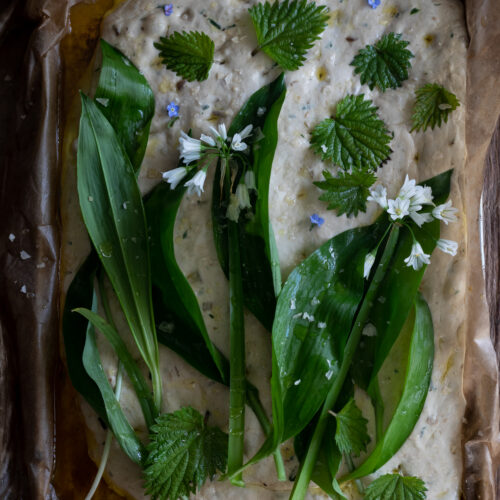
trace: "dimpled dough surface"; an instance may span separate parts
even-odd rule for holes
[[[434,81],[454,92],[462,103],[465,95],[466,36],[462,4],[458,0],[422,1],[385,1],[376,9],[371,9],[364,0],[331,0],[328,26],[300,69],[286,74],[288,92],[279,121],[279,141],[273,166],[270,194],[271,215],[278,246],[284,280],[298,263],[330,237],[352,227],[372,222],[379,212],[372,202],[366,213],[350,219],[325,210],[326,204],[318,201],[319,190],[311,183],[321,179],[321,171],[328,166],[309,150],[309,135],[314,125],[334,112],[336,103],[347,94],[364,94],[379,107],[379,114],[393,133],[391,160],[379,171],[379,178],[388,188],[389,197],[395,196],[406,174],[420,181],[454,167],[451,197],[459,210],[459,222],[442,228],[442,237],[459,241],[459,254],[453,258],[436,251],[421,287],[434,315],[436,352],[431,387],[423,413],[409,440],[381,471],[390,472],[396,469],[425,479],[429,499],[454,499],[459,497],[461,474],[460,432],[464,408],[461,383],[464,348],[463,344],[465,225],[460,189],[465,158],[463,105],[451,114],[448,124],[426,133],[409,133],[415,88]],[[274,79],[280,71],[264,53],[250,56],[257,43],[247,10],[255,3],[235,0],[200,1],[183,0],[175,4],[172,16],[166,17],[156,0],[126,1],[105,18],[101,36],[124,52],[143,72],[156,95],[156,111],[140,178],[141,191],[146,192],[161,180],[161,173],[177,165],[179,131],[192,128],[195,137],[217,123],[229,123],[250,94]],[[197,296],[212,340],[228,356],[228,287],[216,257],[212,238],[209,182],[201,199],[194,196],[183,201],[175,228],[176,256]],[[228,390],[200,375],[176,355],[160,345],[164,411],[173,411],[187,404],[210,414],[209,423],[228,430]],[[349,63],[360,49],[391,31],[402,34],[414,56],[409,78],[400,89],[383,92],[362,85]],[[215,41],[215,61],[207,81],[186,83],[162,65],[153,43],[161,36],[184,30],[202,30]],[[286,499],[292,483],[276,481],[273,459],[267,459],[245,472],[246,489],[235,488],[227,482],[207,482],[195,498],[206,499]],[[68,208],[64,217],[64,276],[66,289],[88,250],[76,197],[74,147],[65,174],[63,202]],[[248,312],[246,316],[247,368],[249,379],[259,388],[262,399],[270,414],[269,380],[271,375],[269,335]],[[132,498],[143,498],[140,469],[129,461],[114,442],[106,476],[114,488]],[[92,410],[82,401],[91,456],[99,461],[105,434]],[[120,399],[132,426],[144,433],[144,421],[127,379]],[[254,454],[264,439],[253,413],[247,409],[245,442],[247,459]],[[101,339],[98,344],[111,379],[114,383],[116,360],[108,345]],[[289,475],[294,476],[297,468],[290,442],[281,447]],[[171,100],[180,106],[179,119],[170,129],[166,106]],[[310,231],[309,215],[316,212],[326,219],[323,226]],[[381,376],[382,385],[390,383],[395,371],[385,368]],[[310,498],[324,498],[322,492],[311,483]],[[354,487],[346,485],[346,494],[356,499]],[[227,30],[219,30],[208,21],[210,17]],[[421,9],[417,14],[409,14],[412,8]],[[137,354],[129,338],[128,345]]]

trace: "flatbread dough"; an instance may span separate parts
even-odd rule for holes
[[[364,94],[379,107],[379,114],[393,134],[391,160],[379,171],[379,178],[388,188],[389,196],[395,196],[406,175],[421,181],[454,167],[451,197],[455,206],[463,213],[460,182],[465,162],[464,107],[457,108],[443,127],[423,133],[409,133],[415,89],[426,83],[438,82],[455,93],[462,103],[465,99],[466,35],[462,2],[454,0],[402,2],[388,0],[374,10],[363,0],[329,1],[330,17],[326,31],[310,51],[303,67],[285,75],[288,91],[279,122],[279,140],[271,178],[270,209],[284,280],[295,266],[327,239],[349,228],[370,223],[379,213],[372,203],[366,213],[350,219],[325,210],[326,205],[318,201],[319,191],[311,182],[319,180],[326,165],[309,148],[309,134],[314,125],[334,112],[336,103],[347,94]],[[125,1],[103,21],[102,37],[125,53],[142,71],[156,95],[156,111],[139,182],[144,193],[161,181],[161,173],[177,165],[179,131],[192,128],[195,137],[217,123],[229,125],[236,112],[252,93],[278,76],[279,70],[265,54],[250,55],[257,43],[247,9],[257,2],[226,0],[207,2],[185,0],[174,5],[173,15],[166,17],[155,0]],[[454,258],[435,251],[421,289],[431,308],[434,320],[436,347],[434,371],[426,405],[410,439],[380,472],[396,470],[424,478],[430,499],[459,499],[462,468],[460,436],[464,407],[461,384],[464,352],[465,223],[463,215],[456,224],[442,227],[442,236],[459,242],[459,254]],[[176,225],[176,253],[180,265],[198,296],[211,339],[228,355],[228,284],[219,266],[213,244],[209,208],[209,183],[202,198],[184,198]],[[200,375],[176,355],[160,345],[162,371],[164,382],[164,411],[172,411],[189,404],[202,412],[210,411],[210,423],[228,429],[228,390]],[[389,32],[401,33],[415,56],[409,78],[400,89],[383,92],[362,85],[349,64],[357,51]],[[206,82],[181,83],[181,79],[163,67],[153,44],[161,35],[184,30],[205,31],[215,42],[215,63]],[[74,147],[65,172],[62,203],[67,209],[63,218],[63,273],[65,290],[88,251],[75,188]],[[277,482],[271,458],[247,470],[245,477],[247,489],[236,488],[225,482],[206,483],[196,499],[287,499],[291,482]],[[248,377],[258,388],[270,415],[269,387],[271,350],[269,335],[250,314],[246,314],[247,362]],[[130,462],[114,442],[106,475],[115,488],[133,498],[144,498],[140,470]],[[82,407],[88,427],[89,451],[98,463],[105,435],[93,411],[82,401]],[[143,415],[126,380],[121,400],[128,418],[135,429],[144,431]],[[246,411],[246,454],[250,458],[264,439],[252,411]],[[98,344],[112,381],[116,372],[116,360],[110,347],[102,338]],[[290,442],[282,447],[289,474],[294,475],[297,467]],[[179,120],[169,129],[166,105],[172,101],[179,105]],[[310,232],[309,214],[318,213],[326,220],[322,227]],[[395,374],[386,368],[382,375],[387,384]],[[311,498],[324,495],[311,484]],[[355,489],[347,486],[346,493],[356,498]],[[217,29],[208,20],[213,19],[226,30]],[[136,352],[133,341],[126,340],[131,351]],[[420,9],[417,14],[409,14],[412,8]],[[116,318],[126,331],[125,323]]]

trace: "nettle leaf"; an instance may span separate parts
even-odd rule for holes
[[[438,84],[428,84],[416,90],[416,102],[412,119],[412,127],[411,131],[416,130],[416,131],[425,130],[430,126],[432,130],[436,126],[440,127],[442,122],[447,123],[449,114],[457,108],[460,104],[456,96]]]
[[[213,63],[214,49],[214,42],[205,33],[193,31],[189,32],[174,32],[169,38],[161,37],[159,42],[153,44],[160,52],[160,57],[167,68],[173,71],[179,76],[189,81],[202,81],[208,78],[209,71]]]
[[[410,59],[415,56],[406,48],[410,43],[401,39],[401,34],[390,33],[385,35],[374,45],[369,45],[359,51],[351,63],[355,68],[355,74],[360,74],[361,84],[367,83],[371,90],[376,86],[384,92],[388,88],[396,88],[401,86],[403,81],[408,79],[408,70],[411,66]]]
[[[369,187],[376,181],[376,177],[374,173],[353,170],[350,174],[339,170],[337,178],[327,171],[323,171],[324,181],[313,182],[316,186],[326,192],[320,196],[319,200],[328,202],[328,210],[337,210],[338,217],[344,213],[349,217],[353,215],[357,216],[359,211],[366,212],[366,200],[369,194]]]
[[[358,457],[362,451],[366,451],[366,446],[370,440],[367,430],[367,425],[368,421],[363,416],[361,411],[357,406],[353,398],[335,416],[337,424],[335,434],[335,441],[339,449],[342,454],[353,454]]]
[[[406,476],[402,476],[398,474],[387,474],[380,477],[370,484],[365,493],[365,500],[422,500],[426,498],[426,489],[424,481],[416,477]]]
[[[303,64],[307,50],[311,48],[325,28],[328,17],[327,13],[328,9],[324,6],[318,6],[313,2],[308,2],[304,0],[283,1],[285,2],[260,3],[248,10],[250,14],[256,31],[259,48],[267,54],[285,70],[296,70]]]
[[[392,151],[388,144],[392,138],[384,123],[376,113],[377,109],[369,99],[365,100],[363,94],[357,96],[349,95],[342,99],[337,105],[336,116],[324,120],[313,129],[311,136],[311,147],[316,153],[321,155],[323,161],[327,160],[331,161],[345,170],[356,169],[375,170],[387,160]]]
[[[207,427],[202,415],[192,407],[185,407],[175,412],[161,415],[151,429],[150,442],[148,446],[149,455],[144,470],[146,491],[153,499],[170,500],[176,500],[181,497],[187,497],[203,484],[207,478],[211,478],[219,471],[224,472],[226,468],[228,439],[226,434],[216,427]]]

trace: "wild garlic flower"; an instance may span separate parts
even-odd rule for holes
[[[396,200],[388,200],[388,206],[387,211],[393,220],[403,219],[405,216],[409,215],[410,201],[408,198],[402,198],[398,197]]]
[[[216,127],[210,127],[212,134],[201,134],[200,139],[194,138],[182,131],[179,140],[180,159],[187,166],[178,168],[163,174],[163,178],[171,184],[173,190],[187,174],[193,169],[199,170],[185,185],[188,189],[188,194],[196,193],[200,195],[203,190],[207,169],[210,163],[217,158],[222,160],[222,177],[224,177],[226,167],[233,157],[237,157],[239,168],[248,163],[245,151],[249,146],[243,141],[252,134],[253,127],[250,123],[232,137],[228,137],[225,124],[221,123]],[[239,189],[240,195],[240,204],[247,205],[246,198],[249,206],[248,188],[256,190],[254,174],[249,171],[245,176],[246,181],[248,176],[248,185],[243,184]]]
[[[429,213],[422,212],[421,214],[420,212],[413,210],[415,211],[410,211],[409,216],[419,227],[426,223],[432,222],[433,218],[431,214]]]
[[[406,175],[404,183],[395,199],[387,199],[387,191],[384,186],[378,185],[370,191],[367,201],[372,201],[377,203],[386,210],[392,221],[397,222],[405,226],[413,233],[412,229],[407,223],[409,218],[419,227],[436,219],[442,220],[446,224],[457,220],[456,213],[457,209],[453,208],[450,200],[443,204],[435,207],[431,210],[422,211],[425,205],[434,205],[432,190],[429,186],[423,186],[417,185],[415,180],[410,178]],[[420,244],[413,235],[414,239],[410,255],[405,260],[406,264],[416,270],[421,269],[423,265],[430,263],[430,256],[424,252]],[[458,244],[452,240],[439,239],[436,243],[437,248],[453,256],[457,254]],[[375,253],[365,256],[364,275],[366,279],[369,275],[371,267],[375,259]]]
[[[163,173],[162,176],[163,180],[164,180],[170,184],[171,189],[175,189],[177,186],[188,173],[187,169],[184,167],[179,167]]]
[[[243,183],[239,183],[236,189],[236,193],[235,193],[238,201],[238,205],[241,210],[249,208],[251,208],[251,205],[249,196],[249,192],[247,186]]]
[[[367,254],[365,258],[364,265],[364,273],[363,275],[366,280],[369,277],[371,269],[375,261],[376,253],[376,248],[375,250]]]
[[[201,158],[202,152],[203,147],[201,141],[193,138],[186,134],[185,132],[181,131],[181,136],[179,140],[179,146],[180,156],[184,163],[187,165],[195,161],[197,161]]]
[[[432,214],[435,218],[443,221],[446,225],[450,222],[454,222],[457,221],[456,213],[459,211],[456,208],[452,207],[452,203],[450,199],[446,203],[438,206],[433,209]]]
[[[222,124],[219,124],[217,130],[215,127],[211,126],[210,128],[214,135],[215,139],[221,142],[225,142],[227,139],[227,132],[226,127],[224,123],[220,123]]]
[[[437,248],[444,252],[453,256],[457,255],[458,246],[457,242],[451,240],[443,239],[439,239],[437,242]]]
[[[387,196],[387,190],[383,185],[379,184],[374,189],[370,189],[370,194],[367,198],[367,201],[372,201],[377,203],[384,209],[388,209]]]
[[[227,209],[226,213],[226,217],[230,220],[234,222],[238,222],[240,213],[240,209],[238,199],[236,195],[232,193],[230,195],[230,200]]]
[[[248,190],[257,190],[255,179],[255,175],[253,171],[252,170],[248,170],[245,174],[245,185],[247,186]]]
[[[422,268],[424,264],[430,264],[430,254],[425,254],[425,253],[420,244],[420,243],[415,240],[413,243],[410,255],[403,261],[410,267],[413,267],[414,270],[418,270]]]
[[[416,181],[413,179],[409,179],[408,175],[406,175],[404,183],[400,190],[399,195],[398,193],[398,198],[410,200],[416,193]]]
[[[189,195],[196,193],[199,197],[201,194],[204,190],[204,185],[206,178],[206,173],[207,169],[206,167],[197,172],[193,177],[183,185],[188,188],[187,193]]]

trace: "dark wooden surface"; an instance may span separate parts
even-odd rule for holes
[[[490,310],[491,337],[497,353],[497,357],[500,363],[500,238],[500,118],[497,123],[495,132],[491,142],[486,160],[483,199],[483,218],[485,255],[486,281],[487,298]]]

